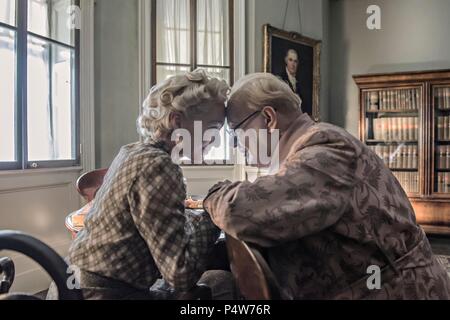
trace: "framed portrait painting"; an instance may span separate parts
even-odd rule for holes
[[[302,36],[298,33],[281,30],[273,27],[268,24],[264,26],[264,72],[272,73],[288,84],[293,91],[302,99],[302,111],[307,113],[316,121],[320,121],[319,99],[320,101],[320,67],[321,41]]]

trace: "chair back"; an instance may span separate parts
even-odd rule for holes
[[[108,170],[109,169],[98,169],[84,174],[79,178],[76,184],[79,194],[85,199],[89,202],[94,199],[97,192],[100,188],[103,183],[104,178]]]
[[[226,241],[231,270],[234,276],[241,294],[247,300],[281,300],[281,292],[278,284],[266,261],[258,249],[244,242],[227,235]]]

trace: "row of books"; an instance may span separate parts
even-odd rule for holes
[[[384,162],[389,168],[394,169],[418,169],[418,147],[414,145],[377,145],[375,146],[369,146]]]
[[[437,88],[435,91],[436,107],[440,109],[450,109],[450,88]]]
[[[418,110],[421,104],[420,98],[420,94],[419,89],[398,89],[394,90],[389,90],[371,91],[365,93],[365,98],[366,104],[368,111],[383,111],[414,110]]]
[[[419,191],[419,176],[418,172],[393,172],[394,175],[407,193],[418,193]]]
[[[450,173],[438,173],[437,176],[437,190],[435,190],[439,193],[449,193],[450,191]]]
[[[373,119],[373,136],[375,140],[394,141],[418,141],[418,128],[419,122],[417,117],[390,117],[388,118],[379,118]]]
[[[436,150],[437,165],[438,169],[450,169],[450,146],[438,146]]]
[[[438,135],[438,139],[441,140],[450,140],[450,116],[439,116],[437,121]]]

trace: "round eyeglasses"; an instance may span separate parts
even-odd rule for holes
[[[233,147],[236,148],[238,147],[238,138],[236,134],[236,130],[240,128],[242,126],[248,121],[252,118],[258,115],[262,112],[262,110],[258,110],[248,116],[243,120],[237,124],[234,128],[229,127],[227,128],[227,132],[231,138],[233,142]]]

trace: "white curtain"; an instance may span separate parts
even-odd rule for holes
[[[227,66],[229,63],[229,53],[228,39],[229,29],[228,0],[197,0],[198,32],[198,64],[208,65]]]
[[[15,25],[15,0],[1,0],[0,3],[0,21],[11,25]]]
[[[190,0],[157,0],[157,62],[161,63],[184,64],[190,64],[191,60],[190,53],[190,16],[189,12],[190,8]],[[157,83],[173,75],[183,73],[189,71],[190,67],[170,66],[163,66],[159,65],[157,68]]]
[[[73,54],[71,50],[53,45],[35,38],[29,38],[28,45],[28,96],[27,100],[28,130],[28,155],[30,161],[57,160],[68,160],[73,158],[72,150],[73,146],[72,140],[73,124],[72,74]]]
[[[190,66],[161,65],[161,63],[170,64],[191,64],[191,42],[190,0],[157,0],[157,60],[157,82],[159,82],[173,75],[185,73],[190,70]],[[211,76],[223,79],[229,82],[230,78],[229,69],[220,67],[228,67],[230,63],[229,50],[229,0],[197,0],[197,55],[196,59],[198,65],[209,65],[218,67],[203,67]],[[228,142],[228,137],[222,129],[221,138],[221,147],[212,149],[205,157],[206,160],[224,160],[229,159]]]
[[[157,0],[157,63],[190,64],[191,43],[190,34],[191,30],[190,11],[190,0]],[[229,66],[229,23],[228,0],[197,0],[197,64],[204,65],[225,66]],[[164,66],[158,65],[157,70],[158,77],[156,81],[161,81],[170,76],[188,71],[190,67]],[[205,68],[212,75],[229,81],[230,76],[228,69],[216,68]]]
[[[70,22],[71,18],[68,12],[69,7],[75,2],[72,0],[28,0],[28,30],[34,33],[65,43],[73,45],[74,39],[74,32],[68,26],[68,22]]]
[[[27,88],[28,92],[27,96],[28,136],[28,156],[31,161],[45,160],[54,159],[53,140],[51,126],[51,110],[49,92],[50,94],[49,67],[49,48],[48,43],[34,38],[29,38],[28,45],[28,79]]]
[[[229,66],[229,19],[228,0],[197,0],[197,63],[201,65]],[[211,149],[207,155],[205,155],[205,160],[228,160],[230,156],[228,147],[229,143],[229,138],[224,129],[221,130],[221,143],[220,147]],[[209,67],[205,69],[211,76],[226,80],[229,84],[230,78],[229,69]]]
[[[28,156],[30,161],[61,160],[68,160],[73,158],[73,147],[72,138],[74,125],[73,124],[72,72],[73,64],[73,50],[69,49],[29,36],[28,41],[28,96],[27,100],[28,132]],[[29,24],[34,28],[34,32],[45,35],[49,34],[48,6],[47,1],[33,0],[30,7],[29,16]],[[59,2],[70,3],[64,0]]]
[[[1,72],[0,81],[0,162],[9,162],[15,160],[15,127],[14,123],[15,113],[15,36],[14,32],[1,27],[0,28],[0,68]]]

